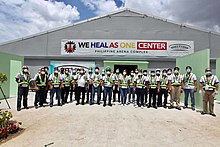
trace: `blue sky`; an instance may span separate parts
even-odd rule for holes
[[[119,9],[124,8],[129,8],[144,13],[156,16],[175,21],[175,22],[180,23],[196,26],[210,31],[220,32],[220,16],[219,18],[220,10],[220,0],[0,0],[0,43],[11,40],[27,36],[52,29],[97,16],[101,16],[105,14],[111,13]]]

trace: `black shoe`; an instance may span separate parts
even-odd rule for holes
[[[53,105],[50,105],[50,107],[53,107]]]
[[[156,109],[157,109],[157,106],[152,106]]]
[[[112,106],[112,104],[107,104],[110,106]]]
[[[105,105],[107,104],[103,104],[103,107],[107,106]]]
[[[81,103],[81,105],[84,105],[84,103]]]
[[[192,110],[195,111],[195,109],[196,108],[192,107]]]
[[[167,106],[166,105],[163,106],[166,110]]]
[[[201,112],[201,115],[205,115],[206,113],[205,112]]]
[[[169,106],[168,109],[173,109],[174,107],[173,106]]]
[[[29,107],[24,107],[24,109],[29,109]]]
[[[17,108],[17,111],[21,111],[21,108]]]
[[[35,106],[35,109],[38,109],[38,106]]]
[[[216,114],[212,113],[209,114],[212,115],[214,117],[216,117]]]
[[[183,106],[183,109],[186,109],[187,107],[188,106]]]
[[[78,101],[76,104],[77,105],[79,105]]]
[[[177,110],[181,110],[181,107],[177,106],[179,107],[176,107]]]
[[[152,105],[148,105],[147,108],[150,108],[151,106]]]

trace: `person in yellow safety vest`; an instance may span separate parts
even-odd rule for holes
[[[197,90],[197,84],[196,80],[197,82],[196,76],[193,72],[192,74],[192,68],[191,66],[187,66],[186,69],[186,75],[185,73],[183,77],[184,89],[185,98],[184,103],[184,107],[183,107],[184,109],[188,107],[188,98],[190,94],[191,100],[191,108],[194,112],[195,108],[195,101],[194,94]]]
[[[101,79],[102,78],[103,80],[103,78],[105,75],[105,69],[102,69]],[[101,87],[101,91],[102,95],[101,98],[103,101],[104,97],[104,88],[102,89]],[[102,84],[102,80],[101,81]]]
[[[45,66],[44,68],[45,72],[46,75],[49,80],[50,73],[49,75],[49,67]],[[48,104],[47,99],[48,89],[46,89],[44,99],[44,104]]]
[[[23,66],[22,71],[23,72],[18,73],[15,78],[17,83],[18,83],[18,88],[17,103],[17,111],[20,111],[21,110],[21,106],[22,96],[23,98],[23,105],[25,109],[28,109],[27,99],[29,88],[30,76],[31,78],[30,72],[27,70],[30,69],[26,66]]]
[[[37,101],[35,98],[35,108],[37,109],[38,107],[37,102],[39,102],[40,107],[42,107],[44,102],[45,97],[45,93],[48,88],[48,77],[46,76],[45,69],[43,68],[41,68],[41,70],[39,74],[37,74],[39,75],[35,77],[35,87],[37,94],[38,92],[37,96],[38,94]]]
[[[212,116],[216,117],[216,114],[214,112],[214,100],[216,95],[218,95],[219,81],[216,75],[212,74],[212,70],[209,68],[208,67],[205,71],[205,75],[200,78],[200,89],[199,93],[202,94],[203,92],[203,111],[201,113],[202,115],[207,114],[207,105],[209,102],[209,112]]]
[[[101,95],[101,80],[102,78],[100,73],[99,72],[99,67],[95,67],[95,75],[94,73],[92,78],[93,80],[93,87],[92,92],[93,102],[94,104],[95,93],[97,90],[97,104],[100,105]]]
[[[70,90],[71,80],[72,82],[72,76],[70,74],[70,70],[67,68],[65,68],[65,72],[62,76],[61,74],[62,85],[63,85],[62,89],[63,89],[61,93],[62,103],[63,104],[68,103],[68,100],[67,102]]]
[[[71,85],[70,98],[70,102],[74,101],[73,100],[73,93],[74,91],[74,95],[76,99],[76,87],[75,83],[77,83],[77,80],[76,82],[78,74],[76,73],[76,69],[73,69],[72,72],[71,78],[72,82],[71,80]]]
[[[120,89],[118,90],[120,90],[121,98],[121,105],[125,106],[123,105],[125,105],[127,100],[128,86],[130,84],[130,80],[128,75],[127,74],[126,68],[124,71],[123,69],[123,73],[119,78],[118,85]]]
[[[179,110],[181,110],[180,103],[180,98],[181,94],[183,91],[183,78],[181,74],[179,72],[180,68],[179,70],[179,67],[175,67],[174,69],[174,73],[171,77],[170,75],[169,83],[169,87],[168,85],[170,92],[171,90],[171,96],[172,94],[170,101],[170,105],[169,109],[175,108],[174,107],[174,99],[172,98],[176,97],[176,106],[177,104],[176,108]]]
[[[54,95],[56,92],[56,96],[58,101],[58,106],[62,106],[61,97],[61,92],[62,82],[61,75],[58,71],[58,69],[56,66],[54,69],[54,73],[50,75],[49,79],[50,83],[50,107],[53,107],[53,101]]]
[[[162,97],[164,97],[163,107],[166,108],[167,108],[167,104],[168,90],[168,80],[167,71],[165,68],[162,72],[162,75],[160,77],[160,84],[158,98],[158,107],[162,107]]]
[[[94,98],[92,92],[93,87],[94,89],[93,84],[93,71],[92,67],[89,67],[88,69],[88,73],[86,74],[87,86],[87,99],[86,103],[90,103],[88,104],[93,105],[94,103]],[[89,96],[89,92],[90,94],[90,99]]]
[[[141,75],[143,75],[141,70],[139,70],[139,72],[137,76],[135,77],[134,82],[134,88],[136,89],[137,101],[137,107],[142,107],[143,109],[144,105],[144,98],[145,88],[147,85],[147,79],[146,79]]]
[[[118,95],[118,101],[120,104],[120,92],[118,84],[118,82],[120,75],[119,69],[116,69],[116,70],[115,74],[113,74],[115,81],[115,86],[113,88],[113,102],[116,102],[116,92]]]
[[[135,93],[134,82],[135,76],[134,75],[134,71],[132,70],[129,77],[130,79],[129,90],[128,88],[129,91],[128,104],[133,103],[135,103]],[[132,101],[131,99],[132,96]]]
[[[148,89],[146,85],[144,95],[144,101],[145,107],[147,105],[148,93]],[[147,70],[144,70],[143,73],[143,77],[146,79],[150,78],[148,76]]]
[[[139,70],[137,69],[135,69],[134,77],[136,78],[138,76],[139,72]]]
[[[150,108],[153,104],[153,106],[156,110],[157,108],[156,104],[157,104],[156,100],[156,96],[158,92],[160,82],[159,84],[159,80],[160,81],[158,77],[155,75],[155,71],[153,69],[150,73],[150,75],[147,81],[147,85],[149,93],[149,101],[148,108]],[[153,98],[153,103],[151,103],[151,99]]]
[[[34,105],[36,109],[38,107],[39,99],[38,95],[38,91],[35,90],[35,96]],[[39,68],[37,73],[36,73],[34,77],[34,81],[35,81],[41,72],[41,68]]]
[[[111,69],[110,67],[106,67],[106,73],[102,80],[102,89],[104,89],[104,99],[103,97],[104,102],[103,106],[105,107],[106,106],[107,96],[108,94],[108,105],[111,106],[113,105],[111,104],[112,94],[113,86],[115,86],[114,82],[115,82],[114,76],[115,75],[111,74]]]

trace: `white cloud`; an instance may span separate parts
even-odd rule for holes
[[[56,27],[61,26],[72,23],[74,20],[78,20],[79,18],[79,13],[76,7],[70,6],[72,5],[67,5],[62,2],[57,2],[53,0],[46,1],[44,0],[0,0],[0,42],[18,38],[29,35],[47,30]]]
[[[91,11],[92,9],[95,13],[95,14],[99,15],[103,15],[118,9],[118,8],[114,0],[81,0],[87,8],[88,7]]]

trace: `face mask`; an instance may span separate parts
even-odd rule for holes
[[[82,70],[79,72],[82,74],[85,72]]]
[[[48,70],[46,67],[45,71],[47,72]]]
[[[188,68],[186,71],[188,72],[186,73],[190,73],[191,71],[192,70]]]
[[[208,77],[212,75],[212,73],[210,72],[206,72],[206,76]]]
[[[136,74],[138,74],[138,71],[135,71]]]
[[[168,70],[167,75],[171,75],[172,73],[173,72],[169,71]]]
[[[160,72],[156,72],[156,75],[160,75]]]
[[[105,75],[104,71],[103,73],[102,71],[102,75]]]
[[[116,74],[119,74],[119,72],[120,71],[116,70]]]
[[[163,72],[163,76],[166,76],[168,74],[164,73]]]
[[[175,70],[174,73],[177,74],[180,72],[177,70]]]
[[[91,71],[93,70],[89,70],[89,73],[93,72]]]
[[[43,71],[40,73],[44,75],[46,73]]]
[[[148,74],[145,72],[142,74],[146,76]]]
[[[131,76],[134,76],[134,73],[131,73]]]
[[[105,72],[109,75],[110,75],[110,71]]]
[[[126,72],[123,72],[123,75],[126,75]]]
[[[24,72],[28,72],[28,70],[26,69],[24,69]]]
[[[53,72],[56,74],[58,74],[58,71],[56,70]]]
[[[155,73],[151,73],[151,76],[155,76]]]
[[[97,69],[94,71],[97,73],[100,71]]]
[[[70,72],[66,71],[65,73],[68,74]]]

